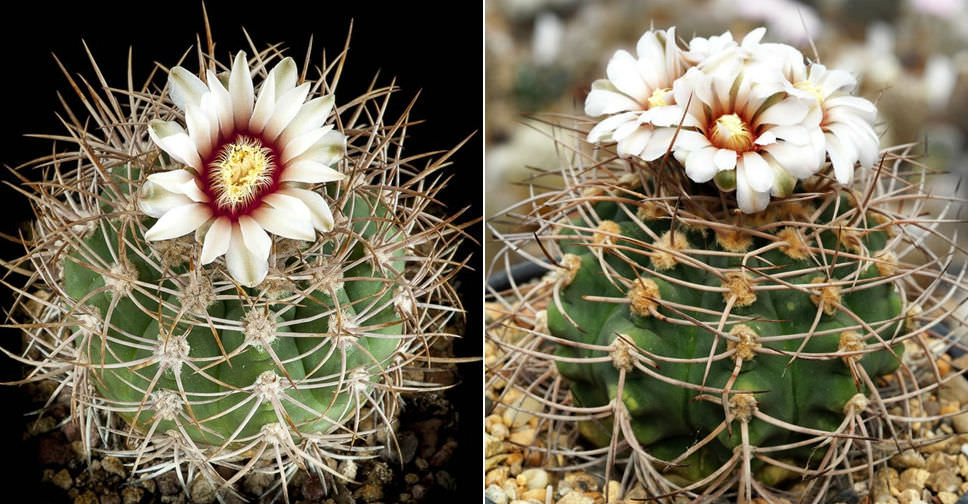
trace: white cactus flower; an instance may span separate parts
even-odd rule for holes
[[[843,70],[829,69],[819,63],[805,64],[801,58],[798,65],[793,65],[785,72],[789,93],[815,100],[814,111],[819,117],[819,124],[825,138],[826,152],[830,159],[837,182],[845,185],[851,183],[855,165],[859,161],[862,168],[870,169],[876,160],[879,150],[879,138],[873,128],[877,108],[867,99],[850,95],[856,86],[856,80],[851,74]]]
[[[736,190],[738,205],[743,212],[750,213],[765,209],[772,196],[786,196],[791,193],[797,180],[809,177],[820,169],[822,161],[817,155],[823,148],[823,136],[818,126],[819,117],[810,114],[812,101],[801,96],[780,93],[766,94],[754,92],[758,85],[782,80],[782,75],[762,66],[749,66],[727,72],[722,69],[709,74],[694,66],[675,83],[674,90],[679,115],[685,115],[674,149],[675,157],[684,165],[687,176],[695,182],[703,183],[715,179],[722,190]],[[678,125],[677,120],[667,125],[671,129]]]
[[[305,101],[310,91],[309,82],[297,86],[297,69],[293,59],[286,57],[271,69],[256,96],[245,52],[237,53],[230,73],[223,80],[209,69],[204,82],[182,67],[174,67],[169,74],[169,92],[175,105],[184,113],[185,129],[179,122],[155,120],[148,125],[151,139],[176,162],[185,167],[149,175],[143,186],[139,206],[144,213],[159,220],[144,234],[147,241],[175,238],[194,231],[202,245],[199,263],[207,264],[224,254],[228,271],[235,280],[248,288],[259,284],[266,277],[272,240],[268,233],[299,240],[315,240],[317,231],[327,232],[333,228],[333,215],[322,194],[311,189],[316,184],[341,180],[345,176],[330,167],[344,156],[346,138],[325,122],[334,105],[332,94]]]
[[[636,156],[646,160],[653,160],[663,155],[670,146],[675,132],[666,128],[655,129],[654,124],[671,122],[674,109],[673,83],[681,76],[687,67],[676,41],[674,27],[667,30],[648,31],[639,40],[636,47],[637,57],[624,50],[617,51],[608,62],[606,73],[608,78],[595,81],[585,101],[585,114],[594,117],[608,115],[592,129],[587,136],[588,142],[617,141],[617,152],[621,157]]]

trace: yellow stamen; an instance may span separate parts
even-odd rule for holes
[[[751,150],[753,146],[754,140],[753,136],[746,122],[736,114],[726,114],[721,116],[716,120],[712,130],[712,143],[718,147],[732,150],[738,152],[745,152]]]
[[[823,91],[818,85],[808,80],[806,81],[801,81],[794,84],[794,87],[801,90],[806,91],[814,95],[817,99],[818,103],[823,104],[824,100]]]
[[[271,184],[274,165],[272,161],[271,151],[256,140],[242,137],[235,142],[224,147],[217,158],[212,164],[213,173],[212,182],[216,193],[218,206],[233,209],[251,202],[258,192]]]
[[[652,93],[648,99],[647,102],[649,108],[670,105],[670,100],[666,99],[671,97],[671,88],[657,88]]]

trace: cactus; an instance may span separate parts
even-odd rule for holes
[[[84,444],[126,458],[133,477],[148,478],[175,469],[186,490],[201,481],[221,492],[235,492],[231,484],[253,471],[279,475],[270,491],[286,496],[286,482],[299,466],[318,474],[323,481],[346,477],[333,462],[376,456],[383,446],[356,441],[379,436],[391,444],[402,392],[428,388],[405,372],[434,365],[429,350],[461,308],[450,279],[461,268],[462,212],[446,217],[435,199],[443,187],[439,173],[451,155],[402,155],[409,110],[393,121],[383,115],[396,87],[371,87],[363,96],[336,107],[332,84],[348,53],[322,64],[318,78],[297,86],[297,65],[272,47],[251,56],[237,52],[227,74],[215,75],[216,57],[199,51],[202,80],[183,67],[173,68],[163,92],[146,93],[133,86],[117,92],[100,78],[104,95],[71,82],[84,103],[93,103],[97,131],[69,110],[68,134],[54,153],[24,168],[40,172],[40,181],[23,186],[38,217],[29,230],[26,255],[7,267],[28,279],[14,289],[19,297],[10,313],[26,334],[27,348],[18,359],[34,368],[24,381],[56,379],[72,390],[73,420],[80,423]],[[232,469],[231,478],[215,470],[218,465]],[[223,108],[219,89],[231,101]],[[199,146],[186,150],[185,138]]]
[[[769,109],[776,104],[793,116],[800,85],[751,94],[753,115],[717,110],[702,86],[741,96],[760,84],[747,81],[758,61],[756,32],[712,57],[690,43],[692,51],[678,54],[673,30],[649,32],[638,43],[639,53],[665,55],[656,90],[638,89],[621,78],[620,68],[634,57],[618,53],[608,65],[611,82],[596,82],[586,103],[586,113],[616,113],[590,129],[587,118],[552,126],[579,133],[550,136],[562,154],[561,189],[541,193],[490,219],[490,233],[504,244],[492,266],[496,271],[524,259],[547,272],[539,280],[523,282],[508,271],[491,285],[490,299],[503,308],[488,323],[488,338],[503,350],[488,369],[492,386],[518,390],[542,405],[542,429],[549,431],[547,453],[574,456],[585,467],[600,458],[607,478],[623,480],[625,492],[635,479],[650,499],[682,494],[698,500],[733,492],[741,503],[757,495],[768,499],[799,481],[797,498],[821,499],[836,477],[873,468],[901,448],[931,441],[931,434],[917,431],[917,415],[906,402],[938,386],[937,369],[926,347],[953,345],[932,337],[936,325],[962,323],[950,314],[966,295],[964,251],[937,229],[957,200],[925,194],[919,181],[929,175],[912,160],[909,145],[884,150],[878,163],[868,151],[864,126],[845,132],[834,113],[787,137],[765,135],[772,126]],[[647,113],[624,111],[634,90],[649,98]],[[752,176],[761,155],[771,169],[772,186]],[[835,135],[849,135],[858,145],[851,158]],[[696,154],[706,134],[714,146],[707,158]],[[721,151],[738,151],[735,162],[720,162]],[[803,167],[814,160],[831,159],[811,173]],[[784,157],[783,149],[802,149],[803,156]],[[928,237],[937,242],[932,250],[923,244]]]

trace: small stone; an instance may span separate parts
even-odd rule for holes
[[[530,490],[537,489],[544,489],[549,483],[549,475],[544,469],[528,469],[521,472],[517,477],[518,484],[525,487]]]
[[[926,414],[933,416],[936,414],[945,415],[950,415],[956,413],[961,410],[959,401],[943,400],[942,399],[940,409],[935,413],[931,413],[927,408],[927,403],[926,406]]]
[[[508,504],[508,496],[500,486],[492,484],[486,487],[485,494],[485,498],[489,500],[495,504]]]
[[[105,456],[101,461],[101,466],[107,473],[116,475],[123,479],[127,478],[127,474],[123,464],[118,458],[111,456]]]
[[[191,486],[190,491],[192,502],[199,504],[212,504],[216,499],[216,494],[214,485],[209,481],[203,477],[197,477]]]
[[[381,500],[383,497],[383,491],[382,486],[378,485],[379,484],[368,483],[357,489],[353,494],[356,499],[360,499],[364,502],[375,502]]]
[[[924,504],[921,498],[920,491],[910,488],[908,488],[901,492],[902,493],[898,496],[898,500],[900,504]]]
[[[940,452],[936,452],[929,455],[929,456],[924,467],[929,473],[935,473],[956,466],[957,462],[955,456]]]
[[[903,452],[895,456],[890,459],[890,465],[899,469],[905,469],[913,467],[918,468],[924,468],[926,463],[924,457],[918,452],[912,449],[908,449]]]
[[[369,472],[367,475],[367,482],[379,485],[389,483],[393,478],[393,472],[387,464],[382,462],[374,462],[371,467]]]
[[[180,486],[176,475],[173,471],[169,471],[156,478],[157,488],[162,495],[174,495],[180,493]]]
[[[510,433],[509,441],[523,446],[530,446],[534,441],[537,435],[537,429],[530,427],[526,427]]]
[[[98,504],[98,496],[91,490],[89,489],[74,498],[73,504]]]
[[[955,504],[958,500],[957,494],[949,492],[940,492],[936,495],[941,502],[941,504]]]
[[[963,454],[958,454],[957,459],[958,474],[963,477],[968,476],[968,457]]]
[[[584,495],[581,491],[575,490],[571,490],[557,501],[557,504],[594,504],[594,498]]]
[[[308,477],[307,477],[301,482],[300,487],[304,498],[311,502],[319,502],[325,495],[325,488],[317,475],[313,475]]]
[[[621,496],[621,483],[614,480],[610,480],[606,486],[605,501],[607,503],[611,503],[618,502]]]
[[[956,432],[960,433],[964,433],[968,432],[968,412],[955,415],[951,417],[951,422],[953,427]]]
[[[920,492],[925,486],[926,481],[932,475],[927,470],[916,468],[909,468],[901,473],[899,481],[899,490],[913,489],[920,493]]]
[[[523,492],[519,495],[519,499],[526,501],[533,500],[541,502],[545,502],[545,500],[548,490],[545,488],[537,488],[533,489],[529,489]]]
[[[132,486],[128,486],[122,489],[121,494],[123,504],[138,504],[141,500],[144,494],[144,492],[141,488]]]
[[[46,416],[36,420],[28,426],[28,431],[30,435],[35,436],[49,432],[56,427],[56,420],[50,416]]]
[[[499,440],[503,440],[507,439],[510,434],[510,430],[503,423],[494,425],[489,431],[490,435]]]
[[[960,478],[955,474],[953,470],[949,468],[931,474],[931,475],[926,482],[927,486],[936,492],[956,492],[962,482]]]
[[[505,409],[503,416],[504,424],[512,428],[520,427],[528,423],[535,416],[531,413],[543,410],[540,403],[536,399],[529,397],[525,397],[509,403],[511,406]]]
[[[584,472],[574,472],[565,476],[564,480],[570,484],[571,488],[585,492],[593,492],[599,490],[598,481],[594,477]]]
[[[892,504],[897,501],[893,496],[898,493],[899,475],[895,468],[887,467],[877,471],[875,474],[871,495],[875,504]]]
[[[505,459],[505,464],[510,467],[510,474],[514,476],[519,475],[522,471],[522,466],[524,459],[524,455],[519,452],[515,452],[508,455],[506,461]]]
[[[73,486],[73,479],[67,469],[61,469],[51,478],[51,482],[55,485],[65,490],[65,491],[69,489]]]
[[[353,459],[347,459],[340,462],[339,461],[338,470],[341,475],[351,480],[355,480],[358,470],[358,465]],[[409,460],[405,461],[409,463]]]
[[[255,496],[260,496],[274,483],[276,476],[271,474],[260,472],[252,472],[243,477],[242,483],[243,489],[247,492]]]
[[[499,454],[505,453],[508,449],[503,440],[489,434],[485,434],[485,457],[489,458]]]
[[[122,500],[120,496],[116,493],[107,493],[101,495],[99,499],[99,504],[122,504]]]
[[[415,500],[420,501],[424,499],[427,495],[428,489],[426,486],[418,484],[419,485],[414,485],[411,489],[411,494]]]
[[[404,480],[407,485],[411,485],[415,484],[419,481],[419,477],[417,474],[413,473],[408,473],[404,476]]]
[[[938,395],[939,399],[943,400],[956,401],[961,404],[968,404],[968,382],[963,375],[954,375],[942,384],[939,390]]]
[[[502,466],[494,469],[486,473],[485,478],[485,485],[488,486],[492,484],[499,484],[504,481],[509,477],[510,468],[506,466]]]

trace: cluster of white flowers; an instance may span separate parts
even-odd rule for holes
[[[607,65],[607,78],[595,81],[585,103],[585,114],[604,117],[588,134],[589,142],[616,142],[618,155],[653,161],[670,151],[683,166],[688,177],[699,184],[713,180],[722,191],[734,191],[741,211],[748,213],[764,210],[772,197],[790,196],[796,182],[820,172],[829,157],[837,182],[849,185],[856,164],[869,169],[878,157],[879,140],[873,128],[877,108],[868,100],[850,95],[857,83],[849,73],[807,61],[798,49],[784,44],[760,42],[766,30],[758,27],[737,43],[730,32],[708,38],[696,37],[684,49],[676,42],[675,29],[647,31],[636,44],[637,58],[624,50],[617,51]]]

